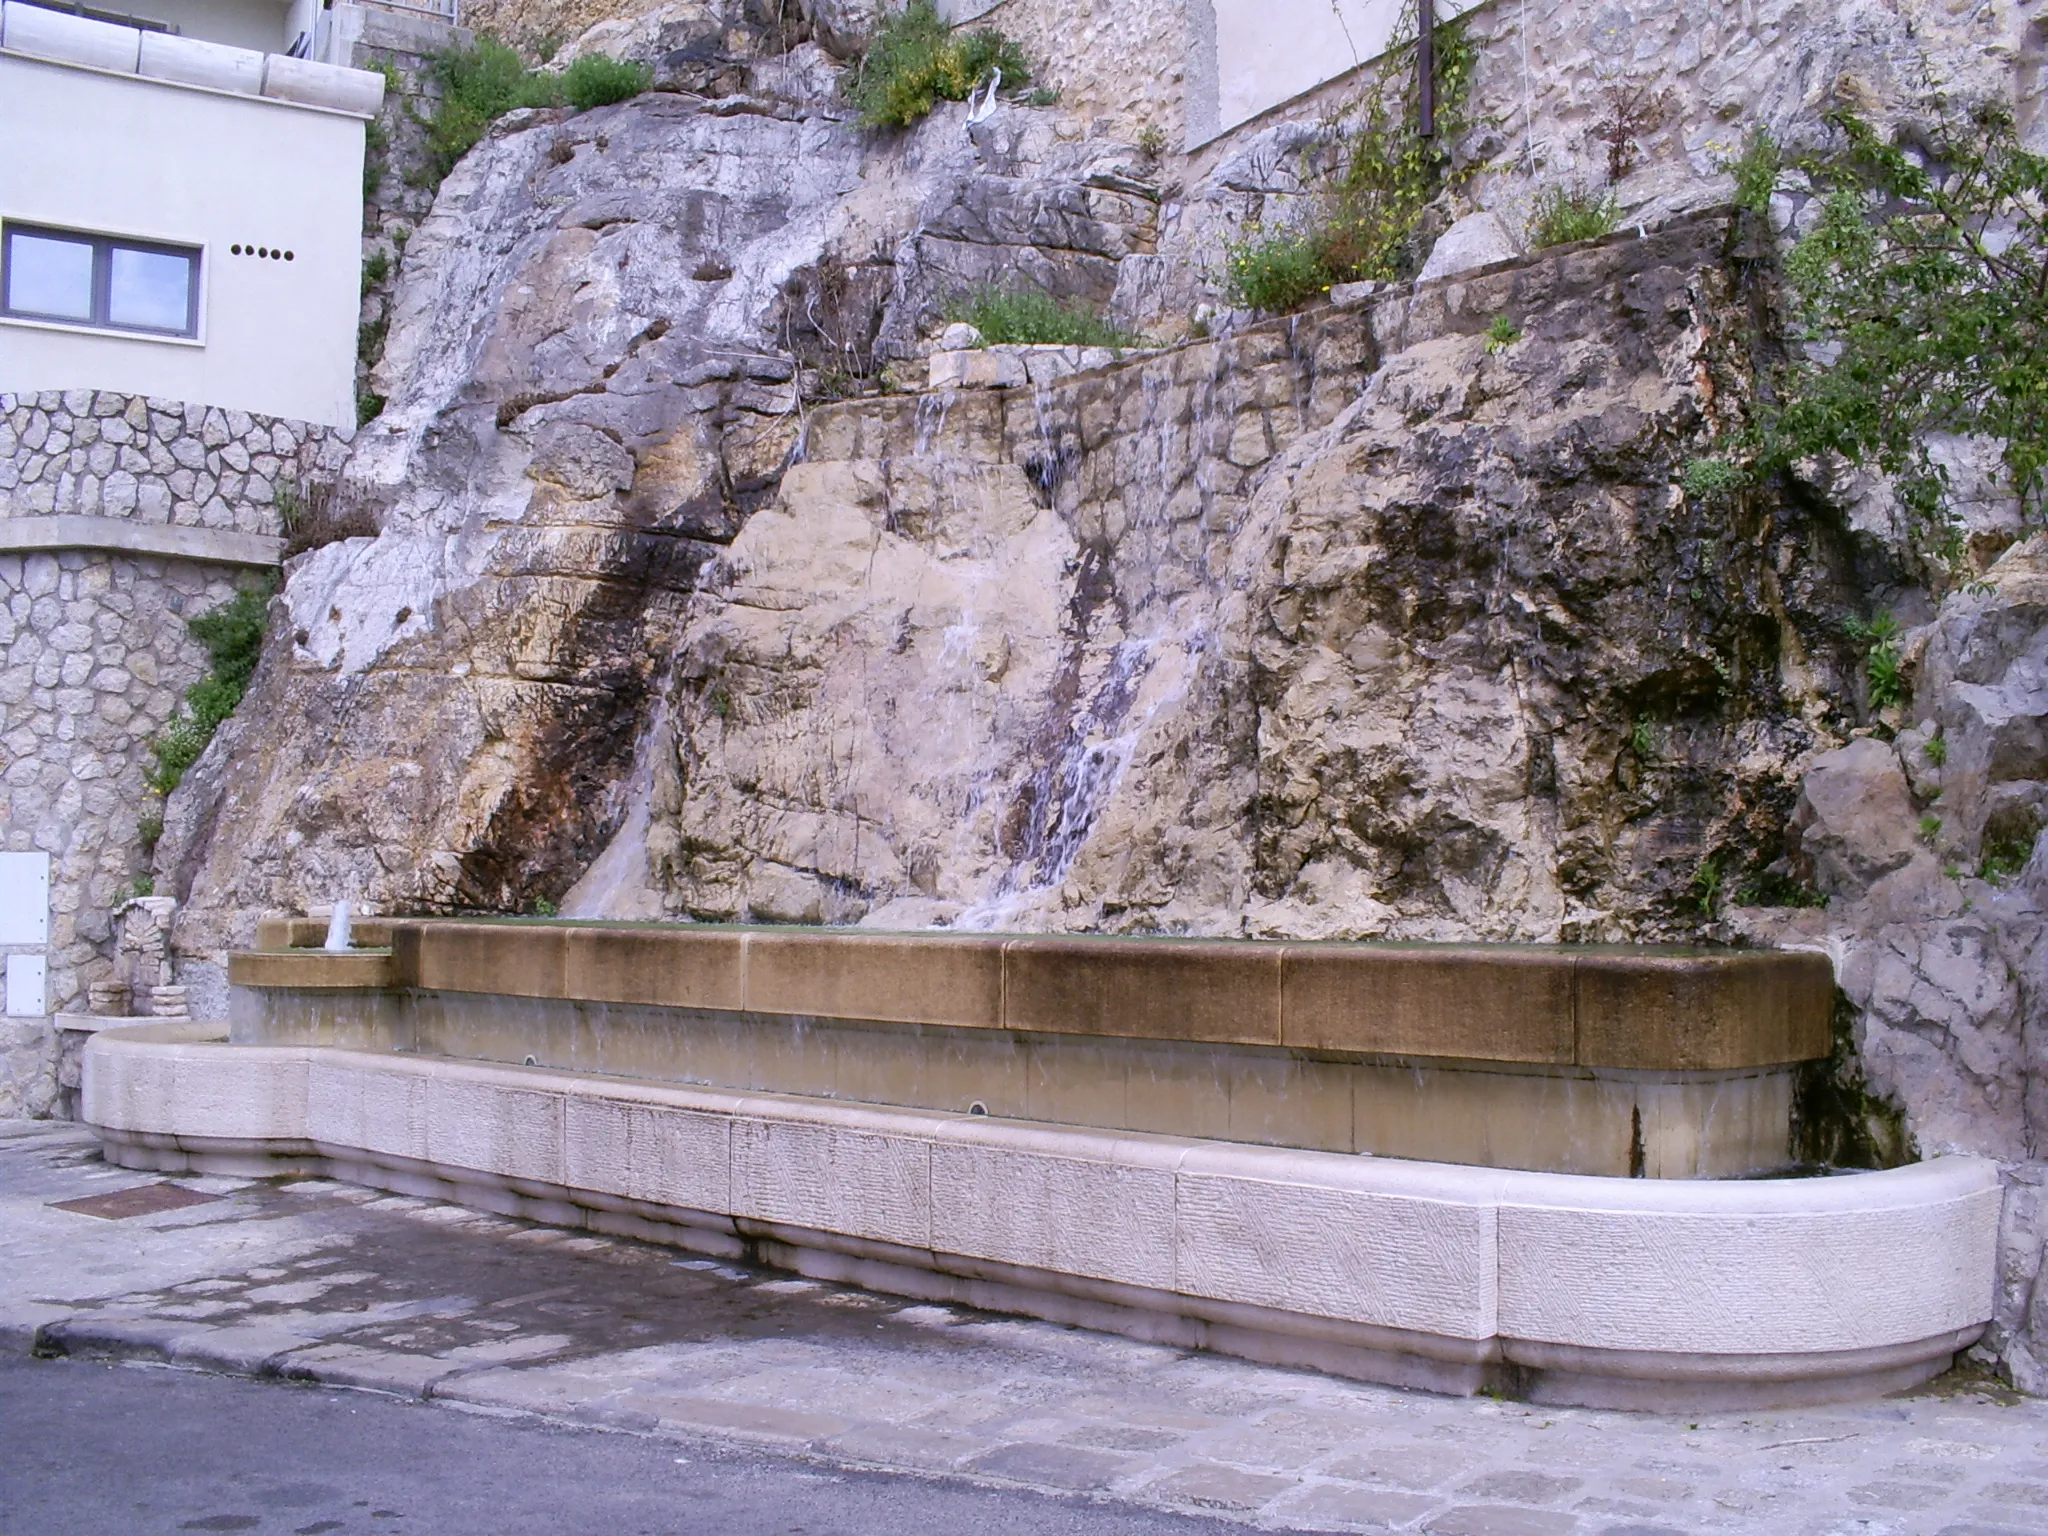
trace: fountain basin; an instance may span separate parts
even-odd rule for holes
[[[1926,1380],[1977,1337],[1990,1314],[2000,1188],[1990,1161],[1960,1157],[1835,1178],[1732,1182],[1596,1178],[1313,1152],[764,1094],[737,1094],[405,1053],[228,1043],[218,1024],[159,1024],[101,1031],[85,1046],[83,1108],[113,1163],[139,1168],[248,1174],[314,1173],[786,1267],[807,1275],[1382,1381],[1456,1392],[1497,1390],[1542,1401],[1647,1408],[1765,1407],[1869,1395]]]
[[[405,920],[363,924],[362,937],[390,946],[385,979],[351,993],[320,950],[318,923],[282,920],[264,927],[265,950],[232,957],[233,1040],[246,1045],[326,1045],[541,1066],[742,1092],[759,1091],[1019,1119],[1297,1148],[1599,1175],[1722,1177],[1777,1171],[1789,1164],[1798,1065],[1828,1052],[1832,975],[1822,956],[1773,952],[1606,950],[1550,947],[1293,944]]]

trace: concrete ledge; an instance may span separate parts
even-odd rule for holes
[[[0,517],[0,552],[14,553],[71,549],[86,549],[228,565],[279,567],[284,540],[274,537],[176,525],[140,523],[130,519],[76,514]]]
[[[390,950],[356,949],[343,952],[316,950],[274,953],[254,952],[231,955],[229,963],[229,984],[239,986],[323,990],[384,989],[395,984],[398,973]]]
[[[701,1008],[833,1019],[1243,1045],[1356,1055],[1412,1056],[1643,1071],[1745,1070],[1823,1058],[1829,1052],[1834,983],[1825,955],[1779,951],[1604,949],[1557,946],[1357,944],[876,932],[801,928],[635,927],[548,922],[387,919],[362,928],[362,941],[392,946],[395,986],[434,992]],[[314,920],[270,920],[258,930],[265,951],[317,945],[326,929]],[[290,987],[284,971],[244,985]]]
[[[1990,1317],[1999,1192],[1993,1164],[1968,1157],[1830,1179],[1713,1183],[1586,1178],[1285,1150],[769,1096],[705,1092],[547,1071],[317,1048],[225,1046],[219,1025],[179,1024],[102,1031],[85,1046],[83,1112],[116,1163],[229,1172],[315,1170],[524,1214],[765,1258],[809,1273],[1453,1392],[1500,1387],[1551,1401],[1663,1407],[1790,1404],[1886,1390],[1935,1375]]]

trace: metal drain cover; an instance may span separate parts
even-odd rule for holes
[[[217,1200],[222,1197],[163,1182],[98,1195],[48,1203],[54,1208],[110,1220],[157,1214]]]

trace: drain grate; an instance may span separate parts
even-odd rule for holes
[[[222,1197],[164,1182],[96,1195],[48,1203],[54,1208],[110,1220],[157,1214],[217,1200]]]

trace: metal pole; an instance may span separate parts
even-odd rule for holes
[[[1435,90],[1435,0],[1417,0],[1418,34],[1417,40],[1418,118],[1418,134],[1425,139],[1434,137],[1436,131]]]

